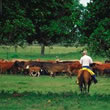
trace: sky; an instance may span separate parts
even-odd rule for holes
[[[87,6],[87,3],[91,1],[89,0],[80,0],[80,3],[84,5],[85,6]]]

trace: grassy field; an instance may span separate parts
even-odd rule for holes
[[[108,77],[97,77],[98,81],[98,84],[92,84],[91,88],[90,89],[90,95],[80,94],[79,88],[77,84],[75,83],[76,79],[76,77],[71,78],[73,79],[68,78],[65,76],[57,76],[56,78],[52,78],[48,76],[42,76],[38,78],[36,77],[25,76],[15,75],[1,75],[0,73],[0,110],[110,110],[110,78]],[[82,52],[83,47],[77,47],[79,48],[71,47],[67,47],[55,46],[52,48],[46,47],[45,54],[45,56],[41,56],[40,53],[40,47],[38,46],[30,46],[23,48],[19,47],[16,53],[15,52],[13,47],[5,47],[5,49],[2,45],[0,48],[0,58],[5,59],[16,59],[14,58],[23,59],[27,59],[31,60],[33,59],[50,60],[55,60],[57,55],[61,60],[69,60],[80,59],[81,55],[81,50]],[[96,56],[92,56],[93,60],[96,61],[103,61],[107,58],[104,58]]]
[[[50,60],[55,60],[57,55],[61,60],[69,60],[80,59],[81,55],[81,51],[82,51],[84,47],[69,47],[55,46],[51,47],[53,48],[46,47],[45,50],[45,56],[41,56],[40,54],[40,50],[41,50],[40,46],[28,46],[24,48],[18,47],[17,51],[16,53],[14,47],[8,47],[0,46],[0,58],[6,59],[10,59],[8,60],[18,58],[18,59],[22,58],[20,59],[28,59],[32,60],[35,59]],[[105,61],[106,58],[97,56],[92,56],[93,58],[93,60],[101,61]],[[90,53],[89,55],[91,56]]]
[[[48,76],[42,76],[38,78],[37,77],[21,76],[13,75],[15,76],[7,75],[1,75],[0,78],[0,110],[110,110],[110,78],[106,77],[97,77],[97,78],[99,82],[96,84],[92,84],[90,90],[90,94],[88,95],[84,94],[80,94],[79,88],[77,84],[75,83],[76,79],[76,77],[70,78],[65,77],[67,76],[57,76],[56,78],[52,78]]]

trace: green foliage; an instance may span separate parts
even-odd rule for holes
[[[47,46],[52,45],[57,43],[61,43],[64,45],[68,46],[69,45],[73,45],[77,40],[78,42],[78,37],[80,32],[78,30],[78,26],[81,24],[80,19],[82,14],[83,6],[79,4],[79,0],[65,0],[67,1],[61,0],[48,0],[48,3],[47,0],[16,0],[12,1],[12,3],[7,0],[5,0],[3,3],[3,8],[4,12],[3,17],[0,23],[0,29],[1,27],[0,34],[0,44],[11,45],[22,45],[26,42],[30,43],[30,44],[34,41],[36,41],[41,45]],[[42,48],[41,52],[43,50]]]
[[[62,42],[71,41],[72,43],[76,41],[76,39],[74,39],[77,35],[75,34],[77,29],[76,28],[77,23],[81,15],[80,7],[79,2],[78,0],[71,0],[73,1],[67,0],[66,1],[60,0],[50,0],[47,2],[46,0],[40,1],[40,0],[38,1],[28,1],[25,6],[23,5],[24,8],[29,12],[27,16],[32,20],[36,28],[36,33],[38,33],[34,36],[30,37],[30,39],[28,39],[29,42],[35,40],[37,40],[39,44],[49,45],[57,43]],[[69,45],[70,42],[67,44]],[[27,6],[30,5],[30,7]]]
[[[89,46],[91,47],[91,50],[95,50],[91,52],[93,52],[97,53],[96,52],[98,53],[96,54],[105,55],[110,58],[110,53],[109,55],[110,51],[110,29],[109,31],[110,25],[110,19],[109,18],[105,18],[105,19],[99,22],[98,26],[91,35],[90,38],[90,40],[92,43],[91,42]]]
[[[30,19],[25,17],[26,13],[25,15],[25,10],[21,8],[21,7],[18,1],[13,2],[12,5],[10,2],[9,5],[7,0],[7,3],[3,3],[4,13],[5,13],[0,26],[1,30],[0,31],[1,35],[0,38],[0,42],[1,44],[10,45],[23,45],[27,37],[28,37],[35,33],[35,28],[31,20]]]
[[[2,29],[2,33],[3,32],[1,41],[3,41],[0,43],[10,45],[16,45],[14,44],[18,45],[16,44],[20,45],[23,45],[24,41],[25,39],[26,41],[26,37],[32,35],[32,33],[36,32],[34,30],[34,26],[30,20],[28,19],[24,19],[26,18],[22,17],[17,19],[13,19],[13,21],[9,20],[6,20],[6,22],[3,27]]]
[[[110,58],[110,54],[109,56],[110,50],[110,29],[109,31],[110,25],[110,15],[109,13],[110,9],[109,7],[110,1],[108,0],[101,2],[101,0],[91,0],[91,1],[88,5],[86,10],[85,11],[83,17],[84,15],[84,22],[82,26],[81,25],[82,29],[81,28],[82,34],[81,41],[84,45],[84,43],[88,45],[88,49],[90,50],[92,54],[99,55],[103,55],[104,57],[104,55]]]

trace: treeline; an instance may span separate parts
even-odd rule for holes
[[[108,0],[102,1],[104,0],[90,0],[90,3],[88,3],[87,7],[82,6],[79,2],[79,0],[13,0],[5,0],[3,1],[2,2],[2,16],[0,22],[0,44],[11,45],[17,47],[18,45],[21,46],[25,43],[27,43],[31,44],[34,42],[36,42],[41,45],[41,55],[44,55],[45,46],[47,46],[59,43],[65,46],[72,46],[75,44],[86,45],[88,46],[90,51],[95,54],[105,55],[108,57],[110,56],[109,52],[110,52],[110,13],[109,15],[110,9],[110,1]]]

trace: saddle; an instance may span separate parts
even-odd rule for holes
[[[83,68],[79,70],[85,70],[89,72],[92,76],[96,74],[90,69],[86,68]]]

